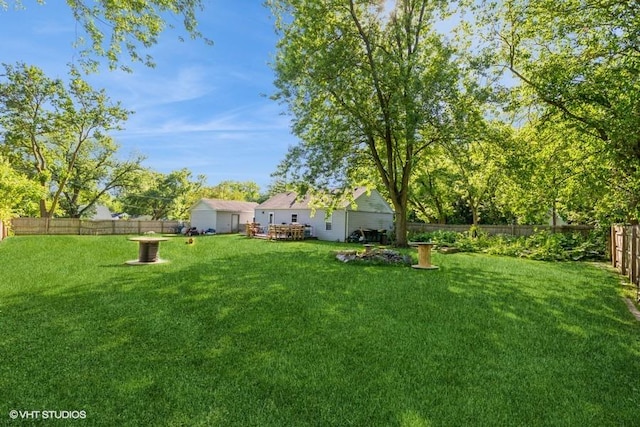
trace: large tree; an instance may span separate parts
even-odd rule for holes
[[[188,210],[194,202],[193,194],[198,194],[205,182],[205,177],[199,174],[194,181],[191,172],[187,169],[176,170],[166,174],[147,169],[136,173],[135,185],[120,192],[118,196],[118,201],[124,211],[131,215],[149,215],[153,220],[168,219],[174,219],[183,220],[188,218]]]
[[[547,114],[565,121],[588,138],[595,137],[604,142],[608,152],[602,161],[613,160],[610,187],[621,194],[618,200],[627,199],[626,214],[628,220],[637,220],[640,215],[640,198],[637,192],[640,180],[640,54],[640,10],[634,1],[571,0],[505,0],[496,2],[482,1],[478,23],[485,27],[491,53],[496,55],[498,65],[509,71],[520,85],[518,93],[521,107],[527,107],[536,119]]]
[[[452,164],[455,172],[451,190],[463,200],[471,213],[473,226],[479,224],[482,210],[493,200],[496,190],[503,177],[502,171],[503,159],[500,146],[503,140],[508,138],[508,131],[497,123],[487,123],[482,126],[477,126],[461,134],[451,142],[443,143],[448,161]]]
[[[578,132],[557,114],[542,121],[530,122],[518,130],[505,148],[505,172],[509,179],[502,181],[499,192],[500,203],[513,212],[521,223],[547,223],[550,218],[553,226],[557,225],[559,217],[574,222],[591,222],[595,219],[606,219],[601,216],[603,202],[607,203],[605,210],[609,208],[607,195],[612,192],[607,188],[607,176],[610,171],[603,140]]]
[[[447,156],[443,145],[434,145],[425,151],[426,160],[417,165],[415,176],[410,184],[412,188],[410,202],[417,218],[425,222],[436,222],[440,224],[446,224],[454,211],[454,206],[457,196],[453,190],[457,174],[454,165]]]
[[[110,200],[112,194],[121,189],[125,189],[134,185],[136,173],[142,169],[141,162],[145,159],[140,154],[125,160],[117,158],[118,145],[107,137],[99,142],[91,140],[89,144],[85,144],[80,155],[74,165],[69,179],[61,194],[60,207],[65,217],[79,218],[94,213],[97,202],[106,202]],[[58,175],[54,172],[54,177]]]
[[[191,38],[199,38],[211,45],[209,40],[201,34],[197,27],[197,13],[204,9],[203,0],[139,0],[123,1],[101,0],[66,0],[68,7],[84,33],[77,34],[76,45],[80,47],[84,65],[89,69],[95,70],[101,58],[106,59],[111,68],[119,67],[129,71],[125,61],[127,58],[134,62],[142,62],[149,67],[154,65],[153,58],[148,54],[143,54],[141,51],[155,45],[163,31],[174,26],[173,22],[182,21],[182,27]],[[23,7],[23,0],[0,0],[0,9],[7,9],[11,3],[16,7]],[[44,6],[45,0],[36,0]],[[127,56],[123,58],[123,51]]]
[[[127,119],[129,112],[118,103],[112,103],[103,90],[94,90],[72,68],[68,87],[59,79],[50,79],[37,67],[24,64],[5,65],[4,81],[0,82],[0,149],[16,169],[41,185],[43,196],[40,201],[40,216],[45,217],[55,216],[62,196],[74,179],[78,179],[77,168],[84,162],[88,161],[92,154],[108,146],[111,142],[108,132],[121,129],[121,123]]]
[[[433,0],[397,0],[389,11],[389,2],[366,0],[269,0],[272,9],[279,18],[277,26],[282,35],[275,60],[277,99],[285,102],[293,116],[293,130],[301,142],[290,150],[279,171],[282,175],[301,182],[311,188],[347,187],[363,182],[362,171],[369,170],[376,174],[396,212],[396,244],[407,245],[407,221],[410,184],[415,164],[430,145],[446,137],[450,129],[449,99],[457,92],[458,78],[451,51],[443,39],[434,29],[434,23],[450,2]]]

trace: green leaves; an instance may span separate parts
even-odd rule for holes
[[[112,103],[104,91],[92,89],[73,67],[70,72],[70,82],[67,88],[60,80],[49,79],[38,67],[22,64],[4,65],[6,81],[0,83],[0,125],[1,133],[0,152],[5,154],[16,170],[41,186],[40,216],[55,216],[62,195],[75,194],[74,201],[66,212],[74,217],[81,199],[77,193],[81,188],[95,190],[99,181],[112,182],[108,177],[111,169],[95,168],[105,173],[99,177],[79,172],[97,161],[103,164],[115,154],[115,148],[107,133],[120,128],[120,123],[126,120],[130,112],[122,108],[119,103]],[[89,197],[88,201],[96,202],[97,197]]]
[[[277,92],[275,98],[286,103],[293,118],[293,130],[301,142],[289,151],[278,172],[279,177],[295,179],[310,187],[346,187],[362,181],[364,168],[369,170],[369,185],[380,181],[397,213],[397,243],[406,244],[406,216],[408,212],[409,185],[414,166],[425,149],[448,132],[450,110],[447,106],[455,96],[458,80],[458,72],[446,43],[433,31],[432,24],[447,2],[407,0],[397,2],[392,10],[386,10],[382,2],[349,0],[306,1],[302,0],[268,1],[275,13],[279,13],[278,28],[282,34],[275,64]]]
[[[124,211],[131,215],[149,215],[153,220],[160,219],[186,219],[192,200],[190,196],[201,189],[204,184],[205,176],[199,176],[194,180],[191,173],[187,168],[164,174],[150,170],[137,171],[135,184],[121,194],[119,200]]]
[[[82,64],[86,71],[96,71],[102,59],[106,59],[110,69],[118,68],[130,72],[130,67],[126,62],[141,62],[145,65],[151,67],[155,65],[152,57],[141,52],[158,43],[159,36],[168,28],[174,28],[172,22],[178,21],[191,39],[201,39],[208,44],[213,43],[199,31],[196,15],[205,8],[202,0],[136,0],[124,1],[102,0],[93,1],[79,0],[65,0],[71,12],[85,34],[78,36],[75,42],[76,46],[81,49]],[[9,1],[0,1],[0,9],[7,9]],[[14,7],[23,7],[21,0],[13,0]],[[37,0],[42,6],[46,2]]]
[[[612,156],[616,164],[611,171],[611,185],[615,190],[619,183],[625,183],[625,193],[633,187],[634,174],[640,167],[640,117],[637,113],[640,109],[640,32],[640,18],[635,4],[628,2],[608,2],[572,0],[546,1],[507,0],[498,3],[483,2],[484,10],[477,18],[491,36],[488,48],[493,50],[497,66],[502,65],[517,77],[521,85],[518,102],[520,107],[534,106],[543,114],[547,111],[556,118],[565,121],[588,139],[595,137],[605,142],[606,157]],[[637,218],[637,200],[633,197],[626,208],[631,219]]]
[[[5,158],[0,155],[0,221],[9,219],[19,215],[26,215],[35,214],[38,209],[38,201],[42,196],[40,186],[26,176],[17,172]]]

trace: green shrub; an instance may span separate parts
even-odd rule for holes
[[[409,239],[410,241],[423,242],[432,242],[440,246],[453,246],[459,241],[463,234],[457,232],[449,231],[435,231],[433,232],[425,232],[412,234]]]
[[[586,234],[578,232],[568,233],[555,233],[545,230],[538,230],[531,236],[488,235],[477,228],[472,228],[463,234],[451,231],[439,231],[413,234],[409,239],[413,241],[430,241],[441,247],[456,247],[459,251],[468,252],[480,252],[497,255],[528,258],[537,260],[558,261],[600,260],[605,258],[606,238],[606,229],[595,229]]]

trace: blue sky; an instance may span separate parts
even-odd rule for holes
[[[269,10],[262,6],[260,0],[213,0],[206,2],[206,10],[199,15],[199,30],[215,42],[212,47],[199,40],[177,41],[178,32],[171,32],[162,36],[158,45],[149,51],[156,63],[156,68],[147,68],[140,64],[135,65],[133,74],[105,69],[86,78],[95,89],[104,88],[112,100],[121,102],[124,107],[135,112],[124,125],[126,130],[112,134],[121,147],[120,156],[124,158],[135,152],[146,156],[145,166],[164,173],[187,167],[195,174],[204,174],[210,186],[224,180],[256,181],[264,192],[271,181],[271,174],[290,146],[296,142],[290,131],[288,117],[281,114],[285,108],[266,96],[273,93],[274,74],[268,65],[275,52],[277,38]],[[28,0],[24,2],[26,10],[0,10],[0,62],[14,64],[19,61],[40,67],[49,77],[66,78],[69,63],[78,62],[79,54],[71,47],[80,29],[72,18],[71,11],[62,0],[51,0],[44,6]]]

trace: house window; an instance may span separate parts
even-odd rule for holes
[[[291,223],[297,223],[298,221],[298,214],[291,214]]]
[[[326,222],[325,223],[325,230],[327,231],[331,231],[332,229],[332,222],[328,221]]]

